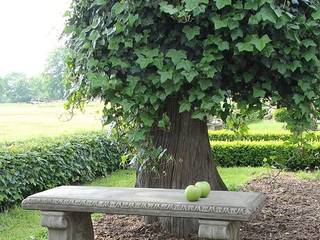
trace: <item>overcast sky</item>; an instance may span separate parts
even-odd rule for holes
[[[58,40],[64,26],[64,19],[63,14],[68,8],[71,0],[0,0],[0,77],[12,71],[25,73],[30,76],[42,72],[47,57],[50,52],[61,45]]]

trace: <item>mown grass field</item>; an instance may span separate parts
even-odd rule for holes
[[[53,103],[29,104],[26,103],[12,104],[0,104],[0,142],[9,141],[17,141],[40,137],[52,137],[62,135],[103,129],[100,119],[101,118],[102,104],[98,103],[92,103],[87,106],[84,112],[77,110],[74,111],[74,115],[71,119],[71,114],[63,108],[63,102],[57,102]]]
[[[101,118],[101,114],[103,105],[100,103],[91,103],[87,105],[84,112],[75,109],[73,116],[64,109],[63,102],[57,102],[53,103],[27,104],[28,103],[7,104],[0,104],[0,142],[25,140],[33,138],[44,137],[51,137],[75,133],[98,130],[102,129]],[[268,121],[264,120],[249,125],[250,130],[276,131],[283,130],[283,126],[284,124],[273,121]]]

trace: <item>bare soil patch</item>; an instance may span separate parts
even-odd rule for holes
[[[320,240],[320,181],[310,181],[300,180],[289,174],[281,174],[279,177],[273,180],[269,177],[265,177],[254,180],[242,188],[243,191],[257,191],[267,193],[267,203],[262,212],[251,222],[241,224],[241,239],[244,240],[304,240]],[[174,237],[160,229],[159,225],[153,224],[148,225],[144,223],[142,217],[136,216],[106,215],[101,219],[94,223],[95,234],[96,234],[95,240],[152,240],[157,239],[162,240],[178,240]],[[197,239],[196,236],[190,236],[191,239]]]

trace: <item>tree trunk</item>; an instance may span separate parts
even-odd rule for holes
[[[169,161],[161,165],[158,173],[147,169],[138,169],[136,187],[159,188],[185,189],[183,188],[198,181],[208,181],[214,190],[228,190],[220,177],[213,159],[209,141],[207,125],[205,121],[196,120],[191,118],[191,113],[185,112],[180,114],[178,103],[176,98],[171,98],[166,102],[165,110],[171,121],[170,130],[166,131],[155,129],[152,134],[154,147],[162,147],[162,149],[167,149],[167,153],[173,157],[173,161]],[[177,218],[168,218],[170,217],[155,219],[157,218],[146,217],[146,221],[150,222],[159,220],[163,228],[169,232],[181,237],[188,238],[190,233],[195,233],[198,228],[197,220]]]

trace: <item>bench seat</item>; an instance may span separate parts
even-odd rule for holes
[[[41,224],[49,228],[49,240],[94,240],[90,213],[103,213],[133,215],[191,218],[199,219],[199,236],[203,238],[214,239],[239,239],[239,221],[249,221],[258,213],[265,203],[265,197],[262,193],[244,192],[235,192],[211,191],[207,198],[202,198],[196,202],[189,202],[185,199],[184,190],[170,189],[128,188],[118,188],[75,186],[62,186],[30,196],[23,201],[22,205],[24,209],[40,210],[42,214]]]

